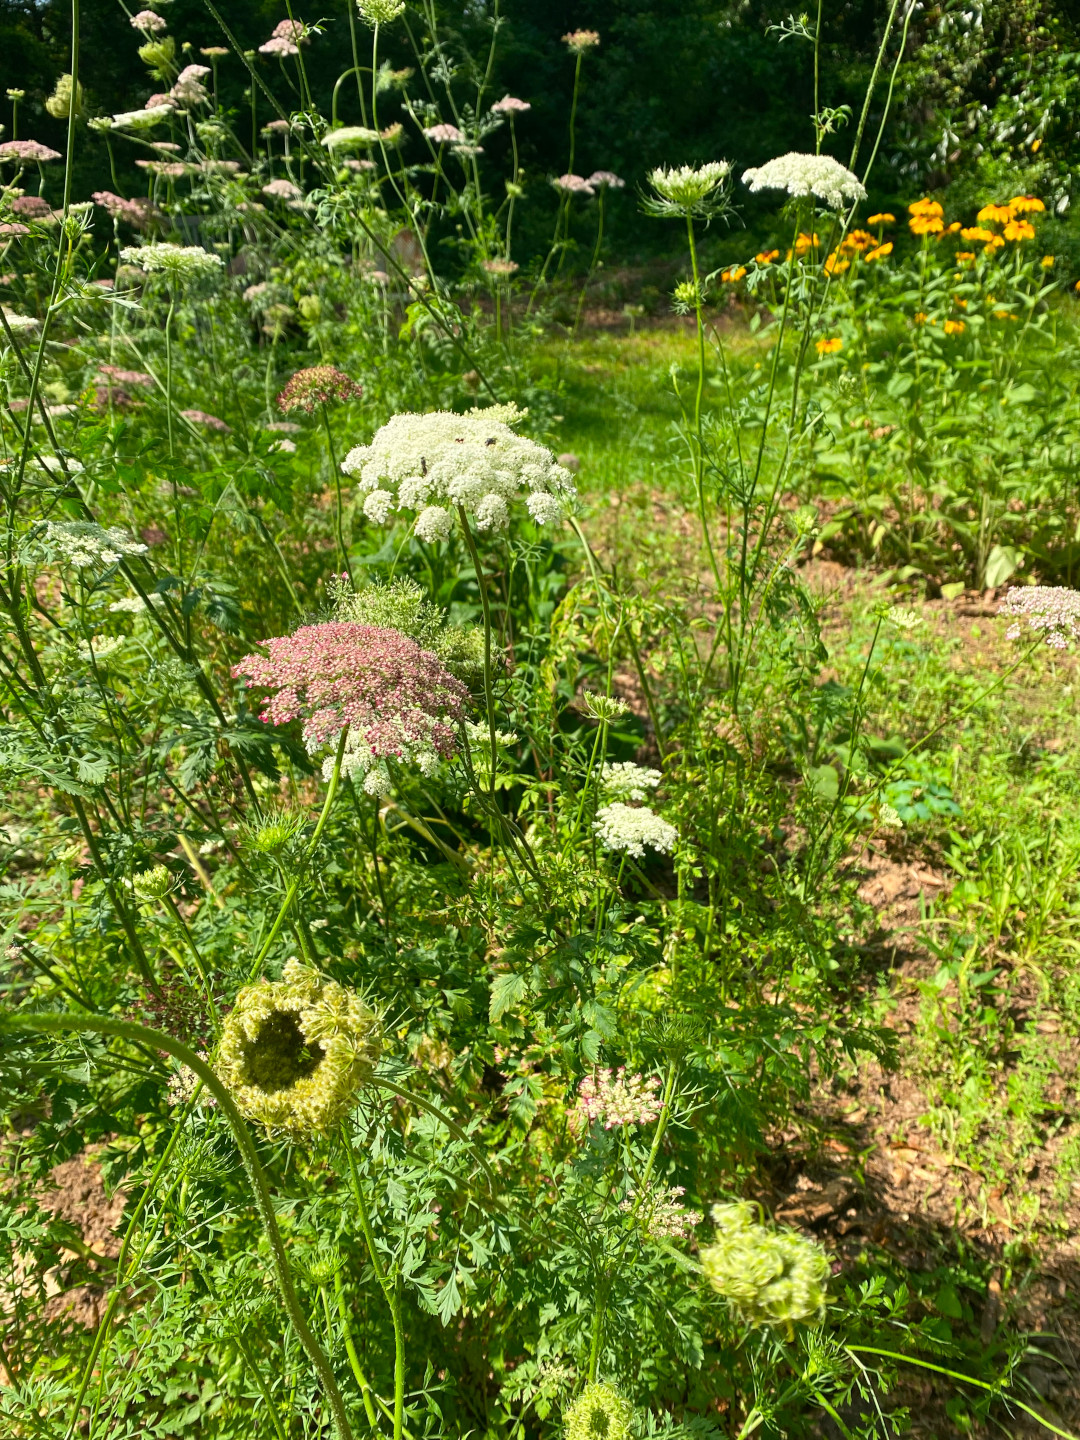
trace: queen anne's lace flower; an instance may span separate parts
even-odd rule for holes
[[[190,105],[206,103],[210,97],[201,80],[210,73],[210,67],[198,64],[190,64],[182,69],[169,93],[170,98],[179,104]]]
[[[594,828],[602,846],[609,851],[624,850],[635,858],[643,858],[646,844],[660,853],[671,853],[678,838],[678,830],[646,806],[630,806],[620,802],[614,802],[601,807],[597,812]]]
[[[40,542],[47,553],[61,562],[70,564],[78,568],[91,568],[118,564],[124,556],[144,554],[149,548],[116,526],[106,529],[94,522],[48,522]]]
[[[745,170],[742,178],[753,194],[768,189],[784,190],[793,197],[815,196],[832,209],[842,209],[846,203],[867,198],[865,188],[853,173],[830,156],[789,152],[763,165]]]
[[[1007,639],[1019,639],[1024,623],[1029,630],[1046,635],[1046,643],[1053,648],[1065,649],[1069,640],[1080,639],[1080,592],[1064,587],[1026,586],[1009,588],[998,614],[1014,617],[1014,622],[1007,632]]]
[[[730,174],[731,166],[728,161],[713,161],[700,166],[662,167],[656,168],[649,174],[649,181],[662,201],[679,210],[695,209],[708,202]]]
[[[263,54],[282,57],[299,55],[298,45],[290,37],[274,35],[258,47],[259,52]]]
[[[232,433],[232,427],[222,419],[199,409],[186,409],[179,412],[182,417],[191,423],[224,434]]]
[[[270,198],[281,199],[288,201],[302,199],[303,191],[292,182],[284,179],[274,179],[262,187],[262,193]]]
[[[567,173],[553,179],[552,184],[558,189],[567,194],[581,194],[592,197],[595,192],[591,184],[583,176]]]
[[[348,1112],[360,1087],[370,1078],[381,1052],[381,1028],[377,1016],[356,993],[321,977],[292,958],[284,966],[282,982],[244,986],[226,1020],[213,1066],[243,1115],[273,1131],[284,1132],[298,1139],[314,1133],[325,1133]]]
[[[377,143],[379,139],[379,131],[370,128],[361,126],[342,126],[328,132],[322,139],[322,145],[331,150],[358,145],[372,145]]]
[[[658,1241],[691,1239],[694,1230],[704,1218],[700,1212],[686,1209],[681,1202],[685,1187],[664,1187],[651,1183],[645,1193],[644,1199],[639,1207],[636,1192],[631,1191],[618,1208],[625,1213],[635,1213],[647,1236]]]
[[[455,125],[447,123],[438,123],[424,129],[423,133],[425,137],[434,143],[439,144],[450,143],[455,144],[461,142],[463,138],[462,132]]]
[[[656,789],[663,777],[660,771],[639,766],[632,762],[604,763],[601,778],[601,788],[605,793],[624,800],[643,801],[648,790]]]
[[[330,365],[320,365],[306,368],[296,372],[287,383],[277,398],[277,405],[284,415],[301,408],[310,415],[317,406],[359,398],[363,393],[362,387],[341,371]]]
[[[354,623],[332,622],[302,627],[289,636],[272,638],[263,643],[270,656],[248,655],[233,670],[234,676],[247,676],[247,685],[271,689],[260,717],[264,722],[280,725],[301,717],[303,737],[311,753],[335,741],[348,726],[343,772],[361,775],[369,792],[386,793],[391,786],[385,760],[417,764],[426,773],[456,752],[457,734],[453,724],[463,719],[468,690],[433,653],[395,630]],[[323,771],[328,774],[333,762],[327,757]]]
[[[701,1250],[702,1269],[713,1288],[728,1300],[743,1320],[750,1325],[791,1325],[798,1320],[819,1324],[824,1315],[830,1263],[827,1254],[815,1243],[792,1229],[776,1230],[755,1222],[755,1207],[742,1202],[715,1205],[710,1214],[718,1228],[714,1244]]]
[[[403,414],[394,417],[374,435],[371,444],[351,449],[341,467],[346,474],[357,476],[366,516],[381,524],[397,509],[416,512],[415,534],[426,542],[448,537],[453,525],[453,507],[462,506],[479,529],[498,531],[509,525],[510,504],[525,490],[527,511],[539,525],[558,519],[576,492],[571,478],[545,447],[517,435],[503,419],[490,417],[481,410],[465,416],[443,411],[428,414]]]
[[[491,106],[491,112],[495,114],[504,114],[523,113],[531,110],[531,104],[508,94]]]
[[[601,1382],[591,1382],[563,1413],[565,1440],[629,1440],[633,1413],[631,1404],[611,1386]]]
[[[583,1078],[578,1087],[578,1098],[569,1118],[571,1127],[577,1133],[594,1122],[600,1122],[605,1130],[632,1124],[641,1125],[653,1122],[661,1114],[660,1081],[657,1077],[628,1076],[624,1065],[617,1072],[610,1069],[599,1069]]]
[[[13,140],[0,143],[0,160],[9,159],[42,163],[60,159],[60,153],[41,143],[34,140]]]
[[[167,23],[164,17],[151,10],[142,10],[130,17],[130,24],[135,28],[147,33],[159,33],[166,28]]]
[[[181,246],[166,242],[155,242],[147,245],[123,247],[119,258],[125,263],[137,266],[147,273],[164,273],[177,280],[194,279],[221,274],[225,266],[222,257],[198,246]]]

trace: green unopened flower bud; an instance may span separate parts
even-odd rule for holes
[[[563,1413],[565,1440],[628,1440],[633,1412],[630,1403],[608,1384],[593,1381],[585,1387],[581,1394]]]
[[[170,35],[160,39],[149,40],[138,48],[138,56],[149,68],[163,79],[167,78],[165,72],[171,68],[175,59],[175,40]]]
[[[304,823],[304,817],[284,810],[279,810],[266,815],[262,821],[247,830],[246,837],[252,849],[261,854],[275,856],[282,854],[300,832]]]
[[[321,312],[321,301],[319,295],[309,294],[298,298],[297,305],[301,315],[309,323],[319,319]]]
[[[405,9],[404,0],[356,0],[357,8],[362,19],[372,26],[388,24],[397,18]]]
[[[603,695],[585,690],[582,696],[582,707],[587,715],[597,720],[612,721],[627,713],[630,708],[628,703],[616,697]]]
[[[297,1263],[297,1267],[312,1284],[319,1286],[332,1284],[335,1276],[342,1266],[342,1257],[336,1246],[320,1243],[311,1254],[301,1258]]]
[[[242,1114],[275,1132],[282,1132],[296,1139],[327,1131],[349,1111],[361,1086],[370,1078],[381,1052],[380,1020],[359,995],[331,981],[325,981],[294,958],[285,963],[282,982],[244,986],[225,1022],[214,1066]]]
[[[53,95],[44,103],[48,113],[55,118],[69,118],[73,108],[77,118],[83,112],[83,88],[81,84],[76,85],[73,95],[73,82],[71,74],[65,73],[57,80]]]
[[[744,1203],[714,1205],[711,1215],[718,1228],[714,1244],[701,1250],[702,1267],[709,1282],[727,1300],[746,1323],[753,1325],[783,1325],[789,1328],[796,1322],[820,1323],[824,1315],[827,1282],[830,1271],[829,1258],[820,1246],[793,1229],[774,1229],[756,1222],[754,1206]]]
[[[135,875],[132,881],[132,888],[139,899],[148,901],[162,899],[168,894],[172,886],[172,877],[166,866],[160,864]]]

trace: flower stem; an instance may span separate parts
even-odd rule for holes
[[[463,532],[471,557],[479,588],[484,624],[484,689],[489,731],[490,755],[489,786],[491,800],[495,802],[497,752],[491,652],[492,631],[490,605],[487,587],[477,546],[464,507],[459,505],[458,512]]]
[[[287,1312],[303,1348],[320,1379],[332,1413],[339,1440],[354,1440],[344,1403],[329,1361],[309,1326],[295,1290],[270,1191],[252,1136],[229,1092],[209,1064],[187,1046],[169,1034],[113,1017],[56,1013],[17,1014],[0,1017],[0,1030],[21,1030],[47,1034],[88,1031],[119,1038],[169,1053],[189,1067],[213,1094],[232,1131],[269,1244],[276,1280]]]
[[[348,731],[347,725],[341,733],[332,773],[322,811],[297,874],[289,886],[276,919],[254,962],[250,977],[253,981],[259,973],[267,955],[289,915],[308,865],[314,855],[326,824],[340,783],[341,769]]]
[[[333,438],[325,403],[320,406],[327,436],[329,453],[335,488],[335,530],[340,560],[351,583],[352,576],[343,534],[342,519],[342,501],[340,471],[337,463]]]

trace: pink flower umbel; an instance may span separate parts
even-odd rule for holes
[[[659,1079],[632,1075],[627,1077],[625,1066],[615,1072],[610,1069],[598,1069],[579,1083],[578,1099],[570,1117],[571,1128],[577,1133],[586,1129],[595,1121],[600,1121],[605,1129],[631,1124],[644,1125],[658,1119],[662,1109]]]
[[[1069,640],[1080,639],[1080,592],[1064,587],[1025,586],[1010,588],[998,613],[1015,618],[1007,633],[1007,638],[1014,640],[1020,638],[1023,622],[1030,631],[1045,633],[1047,645],[1057,649],[1065,649]]]
[[[197,409],[186,409],[180,411],[181,416],[194,425],[198,425],[223,434],[232,433],[232,427],[220,418]]]
[[[362,387],[333,366],[321,365],[302,369],[294,374],[277,398],[277,406],[285,415],[299,408],[310,414],[320,405],[358,398],[364,393]]]
[[[248,655],[233,669],[233,676],[247,676],[247,686],[270,689],[260,719],[279,726],[299,717],[303,720],[302,733],[310,753],[336,742],[348,726],[343,773],[362,775],[369,793],[387,793],[391,780],[385,762],[416,763],[425,774],[457,751],[455,723],[463,720],[469,693],[436,656],[396,630],[353,623],[333,622],[302,627],[289,636],[271,638],[264,643],[269,656]],[[327,758],[323,773],[329,773],[333,761]]]

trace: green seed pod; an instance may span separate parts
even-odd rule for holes
[[[378,1017],[355,992],[325,980],[293,958],[286,963],[282,980],[243,987],[225,1023],[214,1066],[242,1114],[275,1132],[282,1132],[296,1139],[327,1131],[348,1112],[360,1087],[370,1078],[381,1052],[381,1028]]]
[[[628,1440],[633,1410],[631,1404],[607,1383],[593,1382],[586,1385],[580,1396],[568,1407],[563,1416],[565,1440]]]

